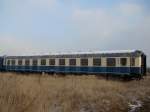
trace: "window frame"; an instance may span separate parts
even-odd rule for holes
[[[130,60],[130,65],[131,67],[135,67],[136,65],[136,57],[131,57]],[[134,60],[134,61],[133,62],[133,60]]]
[[[12,60],[11,61],[11,65],[14,66],[16,65],[16,60],[14,59]],[[14,63],[13,64],[13,62],[14,62]]]
[[[25,59],[25,66],[30,66],[30,59]]]
[[[76,58],[70,58],[69,61],[69,66],[76,66],[77,65],[77,61]],[[73,63],[70,61],[75,61]]]
[[[7,60],[7,66],[10,66],[11,64],[11,60]]]
[[[33,59],[32,62],[32,66],[38,66],[38,59]],[[36,65],[35,63],[36,61]]]
[[[110,57],[106,58],[106,63],[107,67],[116,67],[117,64],[116,59],[115,57]],[[111,64],[112,62],[113,61],[111,60],[111,63],[110,61],[109,63],[110,59],[112,59],[113,59],[114,63],[115,64]]]
[[[80,66],[86,66],[84,67],[88,66],[89,62],[88,58],[81,58],[80,61]],[[86,65],[84,61],[86,60],[86,62],[87,60]]]
[[[122,57],[121,59],[120,57],[120,66],[124,66],[123,67],[127,66],[127,64],[128,62],[126,57]],[[126,62],[124,64],[123,60],[124,61]],[[124,59],[125,59],[126,60],[124,60]]]
[[[41,67],[42,66],[46,66],[46,59],[41,59],[40,62]]]
[[[54,59],[49,59],[49,65],[51,66],[55,66],[56,64],[56,60]]]
[[[93,58],[93,66],[98,66],[96,67],[102,66],[102,59],[100,58]],[[96,60],[100,60],[100,61],[99,65]],[[95,61],[96,61],[96,62],[95,63]]]
[[[18,66],[22,66],[23,64],[23,60],[19,59],[18,62]],[[20,62],[21,62],[21,63],[20,64]]]
[[[66,64],[66,62],[64,58],[60,58],[59,61],[59,66],[65,66]],[[62,61],[64,61],[63,63],[62,65]]]

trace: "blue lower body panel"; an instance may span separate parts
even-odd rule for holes
[[[7,66],[4,68],[8,71],[12,71],[25,72],[52,72],[61,73],[59,72],[64,73],[96,73],[96,74],[100,73],[121,74],[129,74],[127,75],[134,74],[141,74],[141,68],[139,67],[75,67],[59,66]]]

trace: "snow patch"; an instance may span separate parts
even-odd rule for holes
[[[138,100],[136,100],[131,103],[129,103],[129,112],[137,112],[142,106],[142,102]]]

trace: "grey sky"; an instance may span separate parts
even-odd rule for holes
[[[149,10],[150,2],[147,0],[109,0],[105,1],[95,0],[90,1],[80,0],[64,0],[66,1],[58,0],[28,0],[24,1],[16,0],[0,0],[0,43],[1,55],[7,54],[8,55],[42,54],[52,52],[74,51],[78,51],[117,50],[138,49],[144,51],[149,58],[150,54],[149,43],[150,41],[150,15]],[[150,66],[150,60],[148,57],[148,63]]]

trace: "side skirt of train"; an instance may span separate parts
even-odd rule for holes
[[[142,74],[141,69],[141,68],[136,67],[132,68],[124,67],[126,68],[120,67],[122,68],[118,67],[103,67],[99,68],[95,67],[55,67],[57,66],[49,67],[50,66],[45,67],[41,66],[42,67],[31,66],[33,67],[29,67],[23,66],[25,67],[13,66],[15,67],[10,66],[12,67],[5,67],[2,69],[0,70],[3,72],[10,72],[27,73],[41,73],[56,74],[60,75],[59,74],[67,75],[71,74],[78,75],[89,75],[106,76],[115,76],[123,78],[141,78],[147,74]]]

